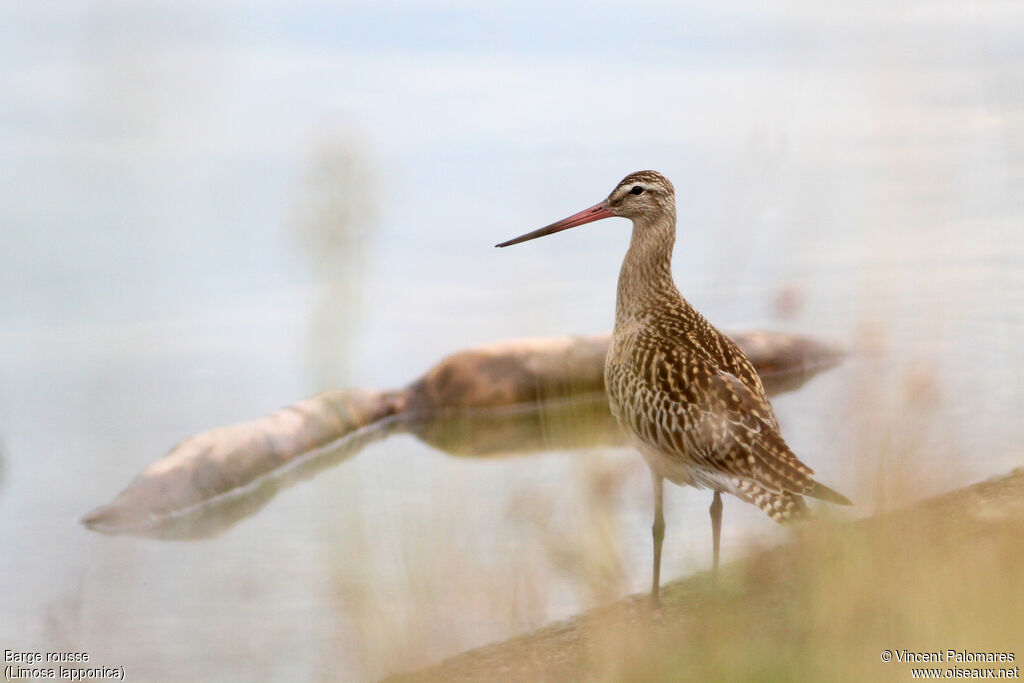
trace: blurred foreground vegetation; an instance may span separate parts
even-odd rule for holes
[[[518,638],[465,653],[428,670],[387,679],[391,683],[458,680],[717,681],[832,681],[911,680],[911,667],[1015,667],[1024,655],[1024,581],[1024,469],[892,512],[850,524],[822,519],[798,529],[793,543],[760,552],[724,567],[716,589],[706,573],[663,586],[664,607],[652,614],[643,596],[635,596]],[[1012,652],[1016,661],[1008,664],[936,664],[882,663],[882,651],[917,651]]]

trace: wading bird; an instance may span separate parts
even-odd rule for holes
[[[653,566],[651,601],[657,605],[659,598],[661,549],[664,535],[663,480],[712,490],[713,573],[717,576],[723,491],[755,505],[779,523],[804,517],[807,509],[802,495],[849,506],[849,499],[811,478],[814,472],[795,456],[780,434],[778,423],[755,369],[735,343],[715,328],[680,295],[670,271],[676,220],[674,189],[667,177],[650,170],[627,175],[603,201],[570,217],[495,246],[505,247],[609,217],[626,217],[633,222],[631,242],[619,274],[614,332],[605,364],[605,382],[612,412],[650,467],[654,483]]]

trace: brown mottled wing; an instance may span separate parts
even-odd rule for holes
[[[780,492],[787,491],[800,494],[808,493],[813,489],[812,470],[801,462],[791,451],[779,432],[773,411],[764,396],[755,394],[753,390],[730,373],[719,370],[707,376],[707,386],[689,408],[691,426],[696,432],[695,444],[711,468],[722,473],[752,480],[764,488]]]
[[[750,401],[750,407],[756,411],[762,419],[767,420],[777,431],[779,427],[773,410],[766,398],[763,384],[753,365],[735,342],[725,335],[715,330],[721,339],[724,352],[721,358],[711,358],[711,364],[721,372],[733,376],[730,381],[737,380],[748,389],[752,396],[761,398],[755,403]]]
[[[633,361],[613,368],[609,378],[609,390],[622,406],[620,418],[637,437],[671,458],[678,458],[687,465],[699,485],[736,489],[742,482],[770,492],[807,493],[813,489],[812,470],[798,460],[785,443],[779,432],[773,411],[761,392],[759,381],[754,389],[729,372],[720,369],[706,355],[684,347],[649,344],[642,334],[633,348]]]

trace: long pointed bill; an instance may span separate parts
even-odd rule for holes
[[[613,216],[611,209],[602,201],[592,207],[544,227],[499,244],[495,247],[505,247],[552,234],[574,227]]]

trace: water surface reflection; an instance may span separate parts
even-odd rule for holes
[[[107,534],[130,534],[165,539],[190,539],[214,536],[262,509],[277,493],[353,457],[367,445],[397,433],[409,433],[436,449],[455,456],[480,458],[625,445],[626,440],[610,412],[603,388],[603,360],[608,344],[608,336],[515,340],[462,351],[447,357],[403,391],[329,391],[252,422],[214,429],[185,440],[138,476],[111,504],[95,509],[82,518],[87,527]],[[843,355],[834,348],[807,338],[776,333],[758,332],[733,334],[759,371],[769,396],[797,388],[814,375],[837,364]]]

